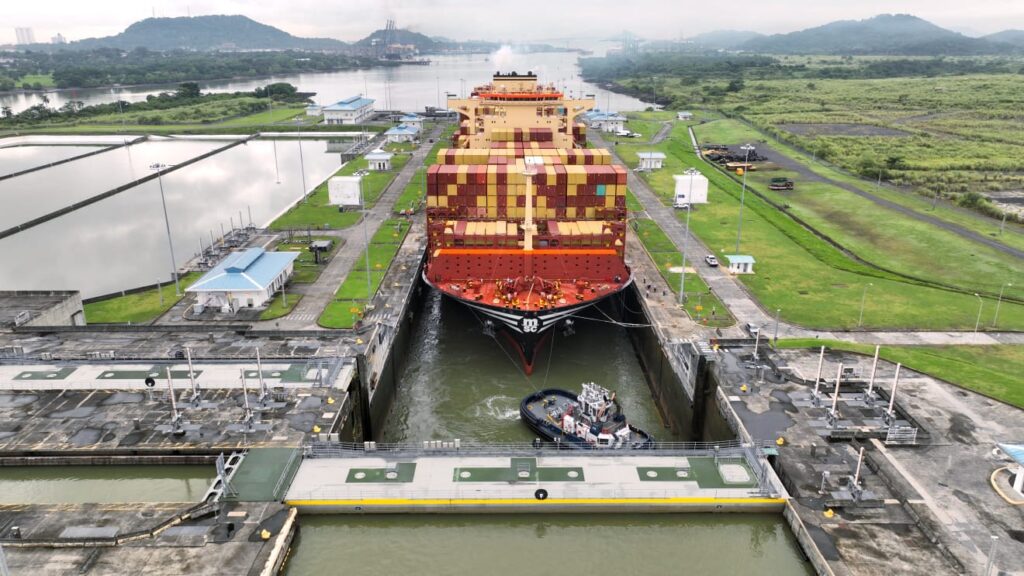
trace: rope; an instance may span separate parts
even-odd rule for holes
[[[651,324],[640,324],[628,323],[614,320],[607,316],[607,314],[598,309],[608,320],[603,320],[599,318],[588,317],[586,316],[572,315],[569,317],[598,322],[606,323],[626,328],[648,328],[654,326]]]
[[[545,389],[547,383],[551,365],[553,360],[553,351],[555,338],[557,337],[556,328],[552,327],[550,336],[551,344],[549,350],[549,356],[547,366],[545,373],[544,382],[544,386],[541,387]]]

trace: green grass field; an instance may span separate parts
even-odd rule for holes
[[[193,272],[183,275],[178,279],[183,293],[181,297],[175,295],[175,287],[173,281],[162,284],[159,293],[155,287],[149,290],[110,298],[103,300],[84,304],[84,312],[87,324],[122,323],[143,324],[154,320],[167,311],[183,297],[184,290],[201,277],[201,273]],[[161,304],[161,291],[163,296],[163,304]]]
[[[1024,346],[997,345],[993,346],[939,346],[931,347],[883,346],[880,350],[880,357],[891,362],[899,362],[912,369],[1024,409],[1024,388],[1021,377],[1024,372]],[[779,348],[816,348],[823,345],[829,348],[870,355],[874,355],[874,346],[840,341],[805,339],[785,339],[776,343]]]
[[[757,274],[740,278],[767,309],[782,309],[782,317],[788,321],[812,328],[857,329],[861,299],[867,286],[863,328],[974,329],[980,302],[975,296],[908,283],[854,261],[754,195],[747,194],[744,214],[742,252],[755,256]],[[635,165],[637,150],[658,148],[667,154],[665,169],[643,175],[664,203],[669,203],[674,185],[671,176],[691,166],[700,169],[710,180],[709,203],[692,214],[691,229],[720,257],[734,252],[740,192],[740,185],[697,158],[692,151],[684,124],[678,122],[670,139],[654,148],[649,145],[620,144],[617,149],[629,166]],[[1024,329],[1024,306],[1003,302],[1000,308],[998,327],[1002,329]],[[996,300],[985,298],[982,307],[982,327],[991,326]]]
[[[655,221],[643,218],[633,220],[636,234],[645,247],[652,260],[657,266],[661,275],[666,281],[674,294],[678,296],[681,280],[680,273],[672,271],[673,268],[677,270],[682,266],[682,254]],[[727,309],[696,273],[688,273],[686,277],[686,292],[688,297],[685,303],[685,309],[690,318],[705,325],[715,327],[731,326],[735,321]],[[705,263],[686,261],[687,268],[695,268]]]
[[[28,74],[18,79],[16,82],[19,87],[24,84],[28,84],[33,86],[37,84],[43,88],[52,88],[56,86],[51,73],[45,74]]]
[[[391,262],[398,251],[410,227],[409,220],[394,218],[383,222],[370,241],[369,252],[370,273],[368,283],[365,256],[360,257],[336,292],[335,297],[326,307],[319,318],[318,323],[325,328],[344,329],[352,328],[362,317],[369,299],[377,292]]]
[[[314,254],[309,251],[309,240],[305,235],[299,234],[291,241],[282,241],[275,247],[275,251],[287,251],[300,253],[295,262],[294,271],[290,282],[302,284],[315,282],[320,275],[325,265],[316,263]],[[324,240],[331,240],[334,244],[330,252],[321,255],[322,258],[328,259],[339,250],[341,239],[324,236],[312,236],[311,241]]]
[[[284,299],[279,291],[275,294],[267,308],[260,314],[259,320],[273,320],[285,316],[291,312],[302,298],[302,296],[297,294],[287,294],[287,306],[284,305]]]

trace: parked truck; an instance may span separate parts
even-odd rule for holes
[[[785,177],[772,177],[769,182],[769,190],[793,190],[795,185],[792,179]]]

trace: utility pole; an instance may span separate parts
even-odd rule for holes
[[[687,212],[682,251],[682,263],[680,287],[679,298],[679,304],[683,305],[686,299],[685,292],[686,255],[688,247],[688,243],[690,234],[689,229],[692,200],[692,187],[694,174],[687,170],[690,177],[690,181],[687,206]]]
[[[370,264],[368,229],[368,221],[369,212],[365,203],[365,198],[363,190],[363,176],[360,176],[359,183],[360,203],[363,213],[363,232],[365,248],[365,264],[367,280],[367,305],[369,305],[373,298],[373,294],[371,293],[372,287]]]

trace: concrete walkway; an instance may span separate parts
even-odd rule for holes
[[[720,332],[722,336],[731,337],[745,336],[746,332],[741,327],[748,323],[765,326],[765,336],[772,337],[775,333],[774,311],[765,310],[742,283],[722,267],[703,266],[704,255],[716,253],[691,232],[687,243],[683,224],[676,216],[675,209],[664,205],[646,182],[630,170],[628,177],[628,186],[643,207],[648,216],[658,224],[679,250],[685,244],[687,265],[693,269],[730,311],[738,322],[736,327],[708,331],[707,336]],[[780,321],[777,334],[781,338],[811,338],[845,340],[868,344],[903,345],[969,345],[1024,344],[1024,333],[1010,332],[912,331],[835,331],[813,330]],[[608,148],[617,163],[626,166],[615,150],[598,135],[593,135],[595,143]],[[647,280],[660,286],[668,287],[660,274]]]
[[[317,322],[320,315],[333,298],[338,288],[354,268],[362,269],[368,240],[372,237],[383,222],[392,216],[395,202],[423,164],[433,144],[428,140],[436,140],[444,127],[437,125],[414,152],[411,158],[383,192],[375,204],[358,224],[331,235],[344,239],[345,243],[334,256],[315,282],[302,288],[302,299],[291,313],[279,319],[256,323],[255,327],[267,329],[296,330],[321,329]]]

